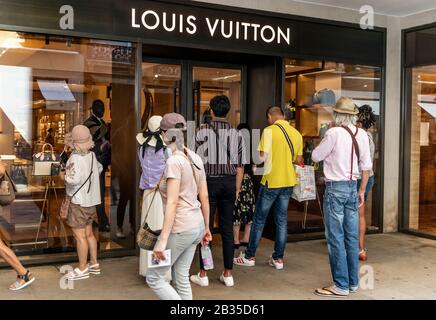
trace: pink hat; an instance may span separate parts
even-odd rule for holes
[[[94,147],[94,143],[90,131],[86,126],[82,125],[76,125],[71,132],[72,133],[67,134],[65,138],[66,145],[74,149],[78,149],[83,150],[83,151],[92,149]]]

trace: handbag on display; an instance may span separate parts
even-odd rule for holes
[[[0,206],[7,206],[11,204],[12,204],[15,199],[15,195],[16,189],[14,184],[12,180],[9,176],[7,172],[5,172],[5,174],[0,180]]]
[[[334,106],[336,103],[336,97],[334,91],[326,88],[318,91],[313,95],[312,100],[312,104],[314,105],[318,104],[324,106]]]
[[[42,151],[38,153],[33,156],[33,176],[52,176],[52,170],[52,164],[60,165],[60,156],[54,152],[53,146],[47,143],[42,146]],[[56,170],[53,173],[58,173],[54,175],[60,174],[58,170]],[[45,149],[48,148],[48,150]]]
[[[24,170],[22,166],[13,166],[11,170],[11,179],[14,183],[16,185],[22,185],[27,186],[28,184],[28,180]]]
[[[72,199],[85,185],[91,179],[93,172],[94,154],[92,154],[91,171],[88,177],[82,185],[76,190],[72,196],[65,195],[65,197],[61,205],[59,214],[61,219],[65,220],[68,216],[69,209],[71,202]],[[89,192],[91,186],[90,184],[88,191]]]

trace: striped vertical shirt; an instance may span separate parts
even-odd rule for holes
[[[195,139],[196,145],[196,153],[202,158],[205,168],[206,176],[223,176],[236,175],[236,168],[242,166],[246,161],[244,160],[246,157],[243,151],[244,149],[244,141],[236,129],[231,126],[226,120],[215,120],[198,131]]]

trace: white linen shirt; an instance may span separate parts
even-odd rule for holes
[[[372,162],[370,152],[369,139],[367,134],[363,129],[359,129],[356,138],[359,148],[360,156],[360,160],[359,164],[355,151],[353,154],[353,171],[351,177],[351,163],[352,139],[349,133],[342,127],[333,127],[327,131],[322,141],[315,149],[312,154],[312,160],[316,162],[324,161],[323,166],[324,170],[324,174],[326,181],[343,181],[356,180],[360,178],[360,171],[368,171],[372,169]],[[354,134],[357,128],[353,125],[349,125],[349,127]]]
[[[65,182],[67,195],[71,197],[83,184],[90,175],[91,170],[92,156],[93,158],[93,173],[90,178],[71,200],[75,204],[87,208],[101,204],[100,186],[99,175],[103,169],[102,165],[98,161],[93,151],[86,154],[73,153],[68,160],[66,166]]]

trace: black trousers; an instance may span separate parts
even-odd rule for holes
[[[107,167],[104,167],[102,172],[99,177],[100,182],[100,186],[101,204],[96,206],[97,214],[98,215],[99,227],[100,231],[105,231],[104,229],[106,225],[109,225],[109,221],[106,215],[105,210],[105,174],[108,169]]]
[[[210,207],[210,229],[212,233],[214,229],[214,216],[216,209],[218,209],[219,229],[222,239],[224,268],[230,270],[233,268],[234,247],[233,230],[233,218],[236,196],[236,176],[223,176],[221,177],[207,177],[207,181]],[[203,265],[200,250],[200,268],[203,269]]]

